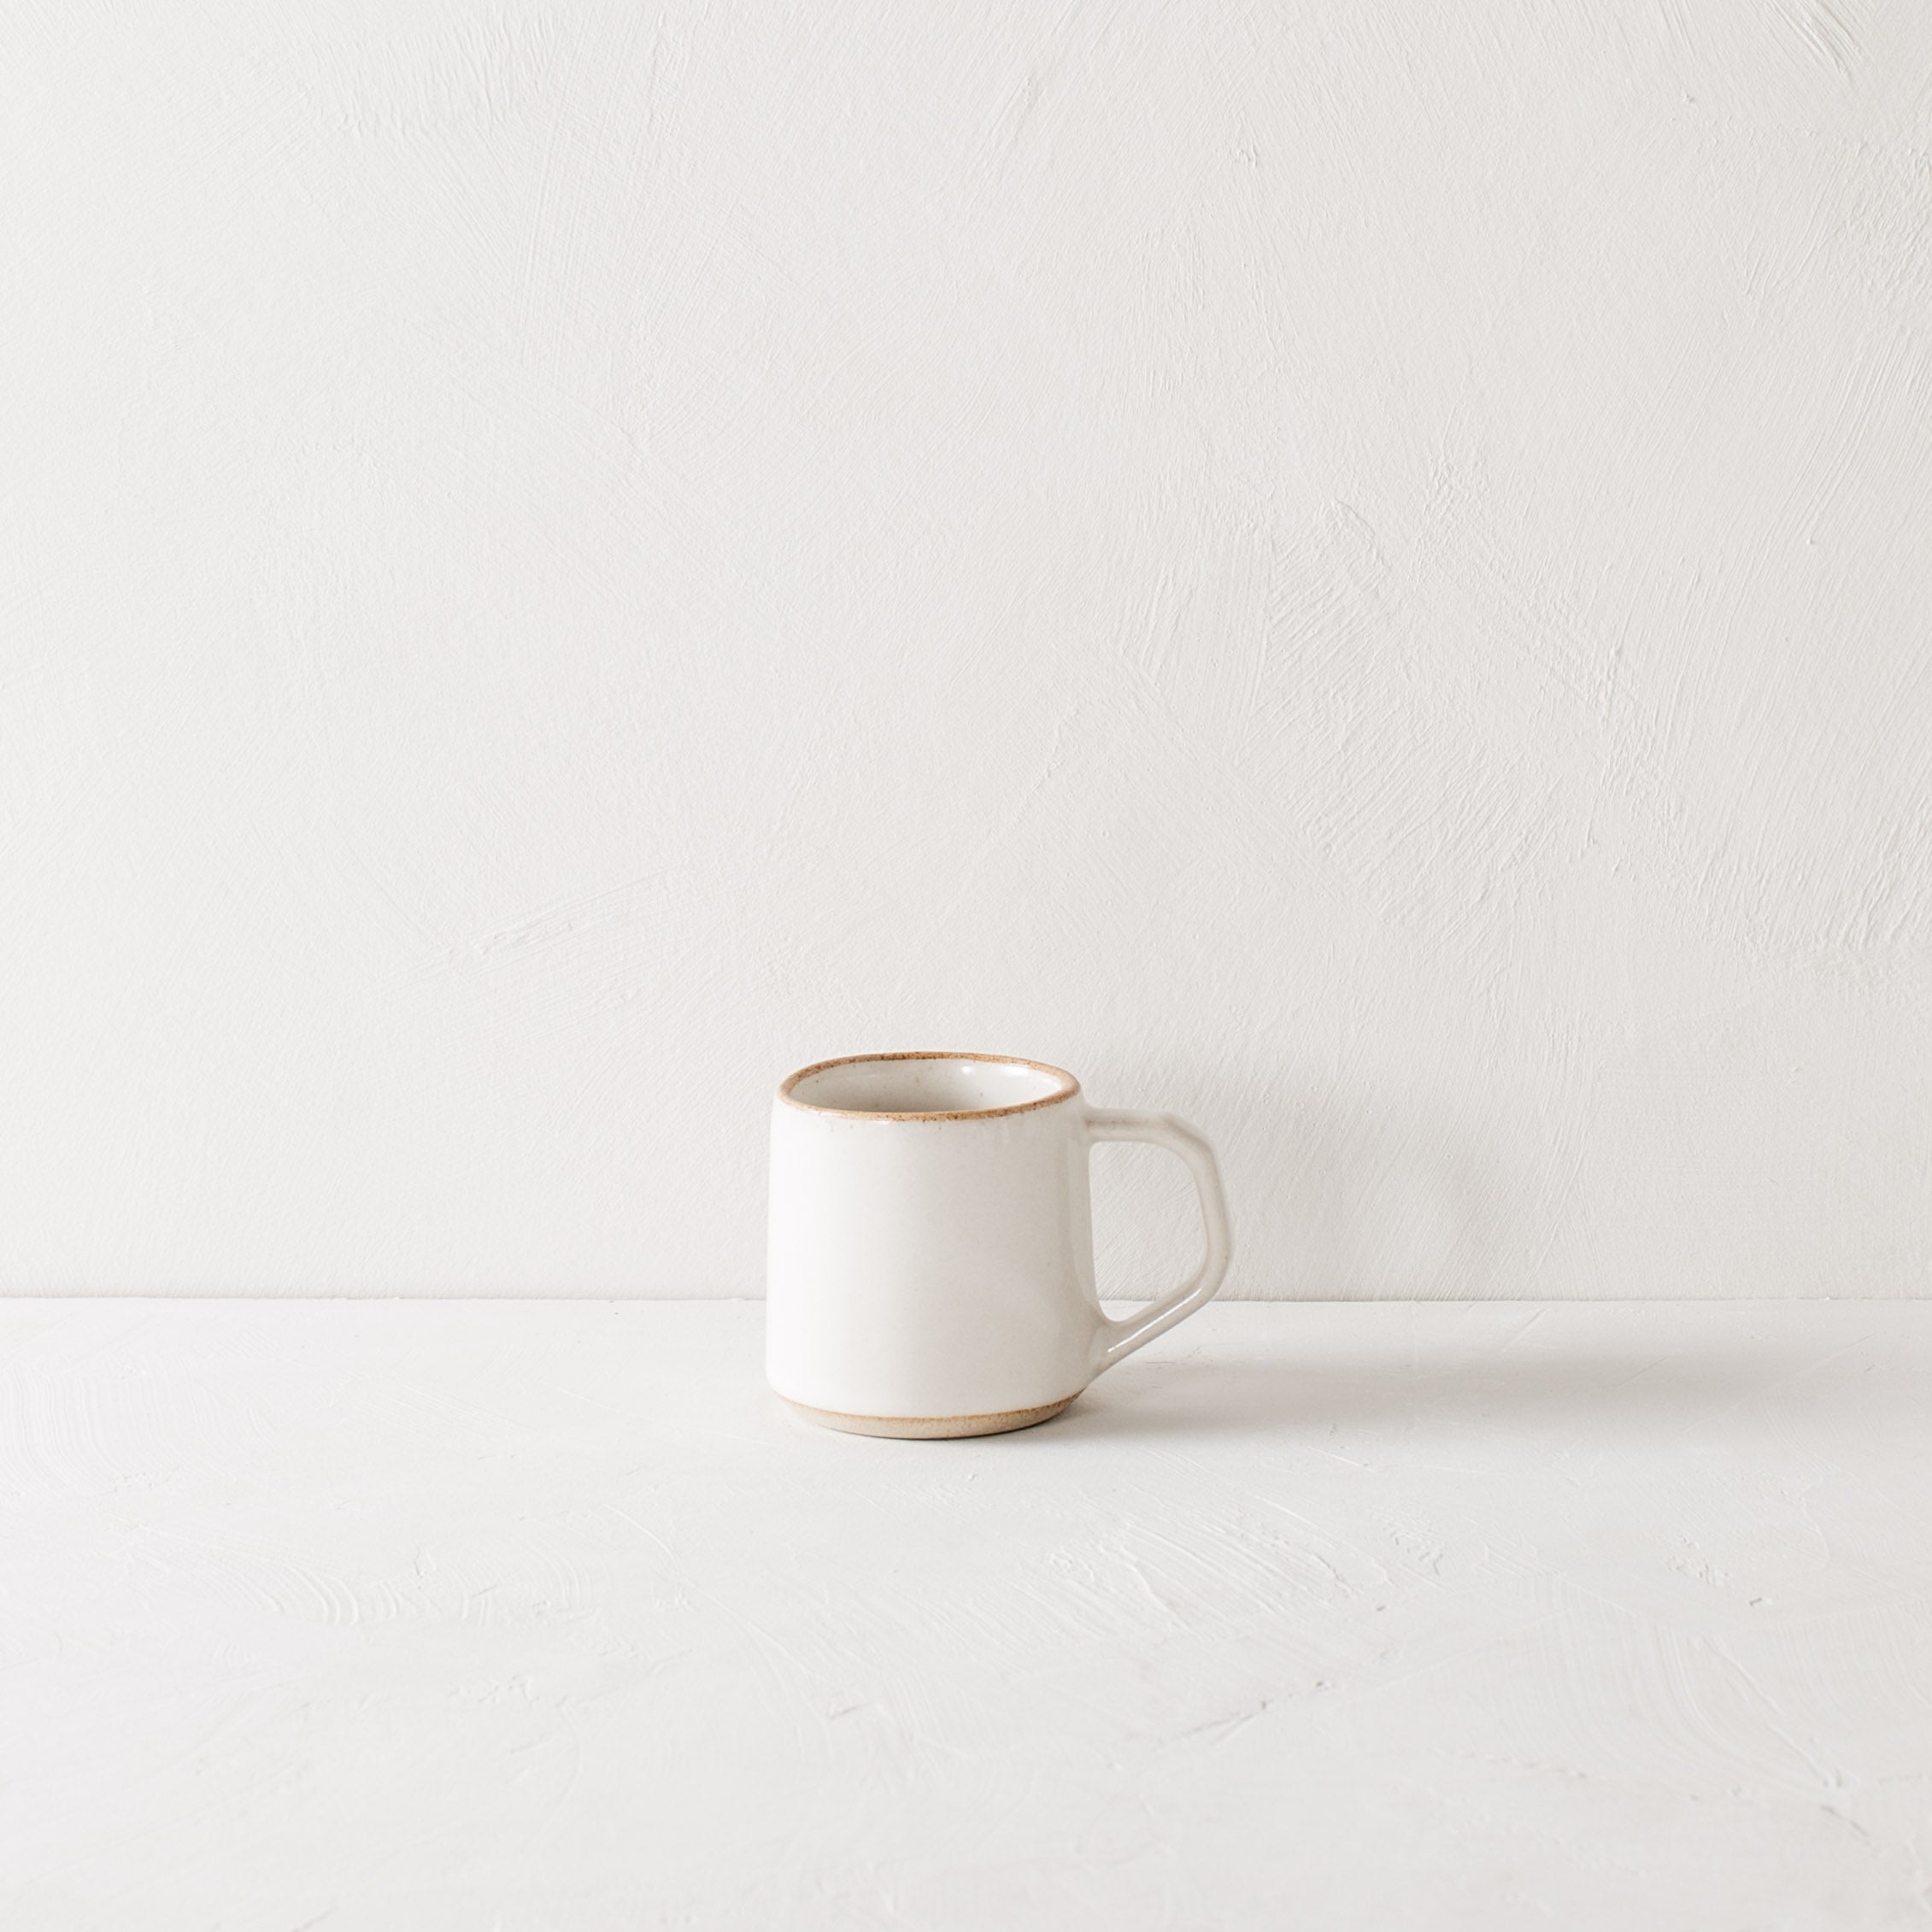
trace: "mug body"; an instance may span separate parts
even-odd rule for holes
[[[781,1085],[772,1113],[766,1323],[767,1378],[778,1394],[823,1423],[867,1434],[940,1436],[991,1433],[1042,1420],[1071,1402],[1097,1371],[1104,1319],[1095,1289],[1089,1216],[1086,1117],[1077,1080],[1056,1067],[986,1054],[867,1055],[808,1067]]]

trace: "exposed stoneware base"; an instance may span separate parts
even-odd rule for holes
[[[810,1422],[837,1430],[875,1436],[907,1439],[940,1439],[976,1436],[1027,1429],[1060,1414],[1076,1398],[1072,1396],[1042,1406],[997,1412],[936,1418],[906,1418],[862,1416],[822,1410],[782,1397],[787,1406]]]

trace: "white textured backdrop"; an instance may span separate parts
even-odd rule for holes
[[[0,26],[0,1281],[16,1289],[746,1294],[760,1282],[766,1096],[790,1065],[867,1046],[984,1046],[1070,1064],[1102,1104],[1172,1106],[1223,1146],[1240,1248],[1232,1291],[1255,1295],[1913,1295],[1932,1291],[1932,12],[1915,0],[1234,7],[306,5],[10,7]],[[1151,1286],[1183,1264],[1186,1184],[1155,1156],[1107,1151],[1101,1206],[1110,1284]]]

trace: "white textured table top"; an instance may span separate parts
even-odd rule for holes
[[[761,1389],[755,1304],[0,1303],[0,1923],[37,1929],[551,1929],[1373,1928],[1864,1929],[1932,1920],[1932,1304],[1223,1306],[1156,1344],[1042,1430],[967,1442],[901,1443],[816,1433]]]

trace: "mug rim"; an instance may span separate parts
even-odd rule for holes
[[[776,1096],[778,1102],[806,1113],[842,1119],[882,1121],[951,1121],[989,1119],[1035,1111],[1078,1097],[1081,1090],[1078,1078],[1061,1067],[1025,1057],[972,1051],[946,1051],[935,1049],[859,1053],[832,1057],[797,1069],[780,1082]],[[959,1060],[1026,1066],[1052,1076],[1061,1083],[1060,1089],[1034,1100],[995,1107],[907,1112],[889,1112],[826,1107],[794,1097],[793,1089],[802,1081],[832,1068],[854,1064],[905,1060]]]

